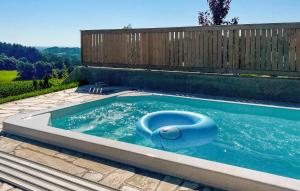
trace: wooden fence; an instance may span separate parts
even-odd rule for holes
[[[145,29],[96,30],[89,30],[81,31],[82,62],[88,65],[95,66],[111,66],[122,67],[164,69],[171,70],[176,69],[183,70],[213,72],[266,74],[273,75],[281,75],[300,76],[300,23],[277,23],[275,24],[264,24],[198,27],[159,28]]]

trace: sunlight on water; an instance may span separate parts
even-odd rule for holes
[[[174,152],[186,155],[243,167],[298,179],[300,179],[300,111],[295,110],[279,109],[263,107],[215,102],[163,96],[142,96],[138,97],[127,97],[111,98],[110,103],[102,105],[101,101],[95,102],[95,106],[86,108],[79,112],[64,116],[52,118],[51,125],[55,127],[111,139],[155,148],[155,146],[148,140],[139,136],[136,131],[136,122],[144,115],[150,112],[162,110],[177,110],[197,112],[211,117],[217,124],[219,128],[217,139],[211,143],[203,146],[175,151]]]

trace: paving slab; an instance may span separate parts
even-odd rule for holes
[[[120,187],[126,180],[134,175],[134,172],[135,170],[136,169],[128,167],[130,168],[121,169],[121,168],[114,171],[105,177],[101,182],[103,184],[111,187],[116,189],[120,188]]]
[[[163,191],[167,190],[172,191],[176,190],[177,186],[178,188],[179,186],[183,181],[182,179],[176,178],[175,177],[165,176],[165,177],[160,183],[157,189],[155,190],[159,191]]]
[[[52,168],[61,170],[61,171],[75,175],[81,173],[86,172],[87,170],[78,166],[72,164],[65,161],[61,159],[55,158],[48,155],[44,154],[34,151],[27,149],[23,149],[19,150],[15,150],[15,152],[14,154],[19,157],[47,166]]]

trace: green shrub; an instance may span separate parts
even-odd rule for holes
[[[34,90],[37,90],[38,88],[38,84],[37,80],[33,79],[33,84]]]
[[[35,90],[39,90],[49,88],[52,86],[51,79],[49,81],[49,77],[44,77],[44,79],[42,80],[22,81],[1,82],[0,83],[0,98],[4,98],[10,96],[14,96],[19,95],[30,92]],[[53,85],[56,86],[58,86],[62,83],[57,82]]]
[[[6,97],[7,98],[1,98],[0,96],[0,104],[13,101],[22,99],[32,97],[49,93],[59,91],[66,89],[73,88],[78,86],[78,83],[76,82],[72,82],[74,83],[62,84],[58,86],[52,86],[54,87],[38,90],[37,90],[30,92],[19,95]],[[1,87],[1,83],[0,85]]]
[[[49,83],[49,79],[48,75],[45,75],[43,78],[43,88],[47,88],[51,87],[51,84]]]
[[[56,78],[52,78],[49,80],[50,86],[57,86],[62,84],[63,80],[61,79]]]
[[[65,80],[68,76],[69,74],[67,66],[65,64],[63,65],[62,74],[62,79]]]
[[[0,98],[5,98],[5,97],[18,95],[30,92],[34,90],[33,82],[31,81],[13,81],[11,82],[1,82],[0,85]]]
[[[52,78],[58,79],[59,77],[59,73],[58,69],[53,69],[52,72]]]

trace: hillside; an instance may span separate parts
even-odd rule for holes
[[[30,62],[36,62],[42,59],[42,54],[36,48],[32,47],[23,46],[18,44],[13,44],[2,42],[0,42],[0,54],[3,54],[7,56],[8,57],[13,57],[17,59],[24,58],[25,58]]]
[[[59,56],[60,56],[77,57],[79,60],[80,56],[80,48],[74,47],[70,48],[72,47],[62,47],[64,48],[58,47],[49,47],[51,48],[47,48],[40,51],[45,54],[53,54]]]

